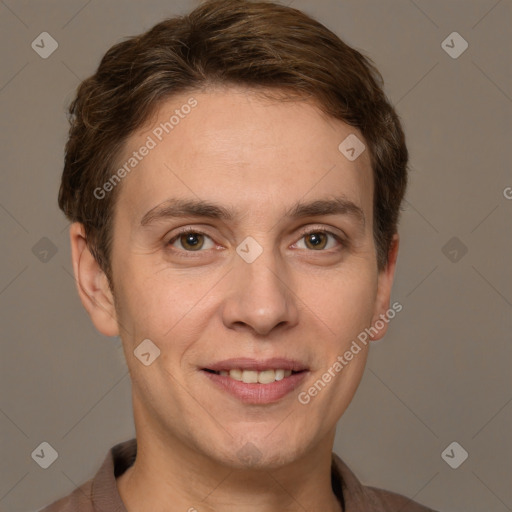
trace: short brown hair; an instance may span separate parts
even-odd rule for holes
[[[95,74],[81,83],[69,108],[70,130],[66,147],[65,162],[59,194],[59,206],[70,220],[84,225],[88,245],[112,285],[110,254],[113,211],[120,186],[99,201],[93,192],[111,177],[120,153],[129,135],[142,126],[163,100],[185,91],[204,90],[213,85],[241,85],[264,91],[284,91],[290,100],[294,95],[312,99],[323,112],[359,129],[365,139],[370,155],[374,179],[374,236],[379,271],[386,267],[391,240],[397,229],[400,206],[406,189],[408,153],[400,120],[383,91],[383,78],[371,60],[346,44],[326,27],[299,10],[266,1],[234,0],[207,0],[187,15],[164,20],[143,34],[132,37],[111,47],[104,56]]]

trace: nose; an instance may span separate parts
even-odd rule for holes
[[[283,329],[290,328],[297,324],[298,318],[297,298],[293,291],[293,285],[290,281],[289,273],[281,261],[277,261],[271,250],[265,249],[255,261],[249,263],[237,255],[235,260],[234,267],[230,273],[230,291],[224,302],[222,315],[224,324],[227,328],[239,330],[248,328],[258,335],[267,336],[275,329]]]

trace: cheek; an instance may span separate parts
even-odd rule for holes
[[[372,317],[376,298],[377,286],[377,274],[367,267],[362,266],[353,270],[344,269],[330,275],[328,280],[318,283],[314,294],[309,293],[308,299],[305,300],[306,305],[310,307],[329,329],[331,333],[335,333],[337,337],[334,343],[339,343],[355,337],[362,330],[370,324]]]
[[[121,281],[117,287],[118,295],[118,317],[123,326],[130,345],[135,346],[148,337],[161,349],[163,357],[180,357],[189,347],[191,340],[197,339],[208,317],[206,311],[212,311],[213,294],[207,295],[219,277],[213,274],[193,277],[188,273],[171,272],[167,269],[156,270],[147,265],[143,258],[135,258],[130,262],[125,262]]]
[[[177,319],[185,314],[184,301],[167,281],[159,278],[158,274],[150,276],[141,271],[145,266],[130,265],[124,262],[117,275],[122,277],[115,282],[117,314],[120,322],[128,333],[129,337],[135,344],[139,338],[161,339],[165,332],[171,330]]]

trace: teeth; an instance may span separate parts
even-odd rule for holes
[[[264,384],[275,382],[275,371],[273,370],[264,370],[266,371],[262,371],[257,375],[257,379],[259,383]]]
[[[249,370],[245,370],[243,371],[242,372],[242,381],[245,383],[257,383],[258,381],[258,372],[256,371]]]
[[[242,371],[238,369],[234,369],[225,373],[227,374],[232,378],[239,381],[242,381]]]
[[[292,370],[276,369],[277,370],[271,369],[258,372],[259,371],[249,370],[233,369],[229,371],[220,371],[219,374],[223,376],[229,376],[235,380],[244,382],[245,383],[252,383],[269,384],[289,376],[292,374]]]

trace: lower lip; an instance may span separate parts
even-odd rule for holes
[[[245,403],[252,404],[266,404],[275,402],[284,397],[298,387],[303,381],[309,371],[304,371],[293,374],[280,380],[268,384],[250,383],[250,384],[235,380],[228,376],[223,376],[203,370],[202,371],[215,385]]]

